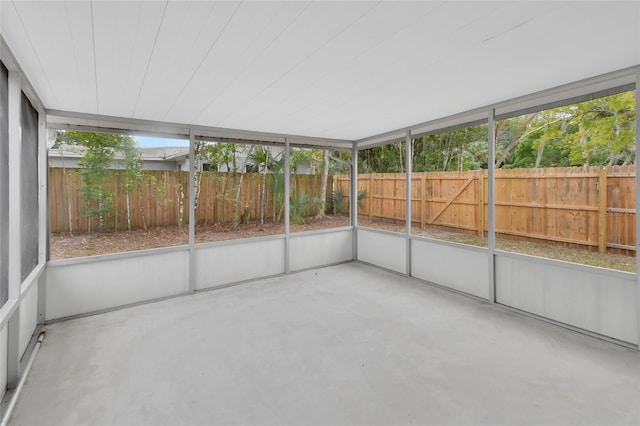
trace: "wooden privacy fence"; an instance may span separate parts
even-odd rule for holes
[[[601,251],[628,253],[635,252],[635,166],[631,166],[525,169],[500,169],[496,171],[495,202],[496,230],[498,234],[517,238],[543,240],[586,246]],[[431,226],[482,235],[487,233],[488,192],[486,171],[444,172],[416,173],[411,174],[412,225],[425,229]],[[384,174],[358,174],[358,187],[367,193],[359,205],[359,217],[375,220],[404,222],[405,218],[406,183],[404,174]],[[348,194],[349,176],[335,176],[334,186]]]
[[[188,224],[189,219],[189,173],[182,171],[144,171],[141,183],[134,185],[128,194],[126,190],[127,179],[125,171],[111,171],[103,190],[112,194],[111,201],[114,205],[105,215],[104,230],[126,230],[130,221],[132,229]],[[247,212],[252,222],[261,216],[263,196],[266,201],[264,207],[265,221],[282,220],[280,213],[284,202],[282,195],[284,191],[283,175],[278,177],[268,173],[263,180],[263,175],[255,173],[235,174],[212,172],[202,172],[198,180],[196,223],[213,224],[224,224],[232,221],[236,204],[238,219]],[[96,215],[90,216],[87,212],[96,205],[87,205],[82,192],[83,182],[75,169],[50,168],[49,173],[50,220],[51,232],[82,232],[99,229],[99,219]],[[291,182],[291,192],[295,195],[304,193],[309,196],[308,204],[302,208],[302,215],[314,214],[313,200],[319,192],[322,176],[312,175],[294,175]],[[328,205],[330,200],[331,188],[327,189]]]

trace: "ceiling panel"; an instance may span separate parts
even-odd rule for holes
[[[43,22],[42,13],[32,4],[19,5],[28,7],[21,15],[17,5],[11,2],[0,2],[0,29],[5,40],[9,46],[29,80],[36,89],[42,101],[51,104],[60,104],[56,94],[57,80],[50,75],[44,72],[49,64],[43,63],[39,51],[41,46],[47,46],[47,38],[38,32],[28,32],[24,22]]]
[[[97,113],[118,116],[132,116],[137,98],[146,75],[147,65],[154,51],[157,35],[163,20],[166,4],[158,2],[110,2],[98,1],[92,3],[93,34],[95,49],[95,61],[99,104]]]
[[[218,120],[208,109],[227,111],[220,106],[240,97],[250,90],[249,85],[259,85],[274,72],[278,72],[279,68],[268,66],[264,63],[271,61],[269,50],[308,7],[307,3],[297,2],[272,4],[261,2],[239,5],[233,17],[228,23],[225,32],[215,47],[203,61],[199,70],[184,88],[183,93],[167,113],[171,115],[175,114],[182,120],[205,123]],[[252,28],[252,36],[248,36],[246,28]]]
[[[573,81],[640,64],[640,2],[537,2],[533,1],[403,2],[312,2],[106,1],[30,2],[6,0],[1,2],[1,33],[48,109],[186,124],[345,139],[358,139],[473,109]]]
[[[262,52],[259,59],[251,69],[247,69],[242,79],[236,82],[235,87],[226,91],[216,104],[208,109],[211,118],[224,121],[235,114],[243,114],[243,110],[254,101],[265,91],[284,80],[294,82],[296,78],[292,73],[299,65],[348,28],[361,16],[367,12],[374,4],[365,2],[341,3],[311,3],[282,34]]]
[[[270,113],[274,110],[272,105],[278,105],[278,116],[288,119],[295,113],[303,113],[301,106],[310,104],[323,97],[337,94],[334,83],[345,80],[344,76],[348,75],[354,82],[363,76],[354,71],[365,67],[361,60],[367,60],[365,53],[380,50],[380,46],[387,42],[420,17],[437,7],[436,3],[407,3],[407,8],[411,9],[411,18],[405,20],[408,10],[399,11],[388,3],[377,3],[349,27],[300,63],[287,74],[254,98],[251,103],[246,105],[239,111],[238,116],[249,117],[259,126],[267,125],[273,118]],[[376,54],[379,63],[380,58],[388,58],[388,54]],[[380,27],[385,27],[385,31],[379,31]],[[396,49],[388,49],[389,54]]]
[[[168,4],[166,17],[158,36],[158,43],[149,64],[149,70],[136,109],[136,114],[142,114],[150,118],[162,120],[173,107],[185,90],[202,71],[202,65],[208,55],[218,47],[218,43],[229,21],[238,7],[236,3],[186,2],[174,2]],[[212,85],[213,76],[204,81],[207,87],[201,87],[200,96]],[[186,108],[192,107],[187,104]]]

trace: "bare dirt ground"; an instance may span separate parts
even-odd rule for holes
[[[51,259],[61,259],[163,247],[182,245],[188,244],[188,225],[180,228],[176,226],[158,227],[145,230],[141,229],[132,231],[83,233],[74,235],[64,234],[51,234]],[[225,226],[211,225],[197,225],[195,232],[196,243],[212,242],[245,238],[251,238],[284,233],[284,224],[268,222],[261,226],[257,223],[242,224],[235,228],[229,225]],[[305,224],[290,223],[290,232],[299,232],[349,226],[349,217],[343,216],[326,216],[321,219],[313,218],[305,218]]]
[[[630,272],[636,272],[636,257],[630,255],[610,253],[605,254],[579,247],[561,244],[548,243],[541,241],[506,239],[498,237],[496,241],[496,249],[558,260]],[[412,229],[412,234],[442,240],[483,247],[488,245],[487,238],[476,235],[433,228],[422,230],[418,228]],[[360,218],[357,225],[378,229],[383,229],[387,231],[405,233],[405,225],[385,222],[375,222]]]
[[[188,226],[180,227],[162,227],[145,230],[138,230],[119,232],[101,232],[75,235],[51,234],[51,259],[60,259],[172,246],[188,244]],[[635,272],[636,260],[634,256],[610,253],[604,254],[582,248],[534,241],[526,241],[498,238],[496,244],[498,249],[571,262],[630,272]],[[268,222],[261,227],[258,223],[242,224],[237,227],[200,224],[196,226],[196,243],[212,242],[245,238],[251,238],[284,233],[284,224]],[[487,247],[487,237],[435,229],[420,230],[414,228],[413,234],[432,238],[483,247]],[[345,216],[327,216],[321,219],[307,217],[304,224],[290,223],[290,232],[299,232],[349,226],[349,218]],[[404,225],[369,221],[365,219],[359,219],[359,226],[404,233]]]

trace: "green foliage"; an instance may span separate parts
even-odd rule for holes
[[[360,189],[357,193],[357,201],[359,206],[361,206],[361,201],[365,198],[367,194],[365,189]]]
[[[412,169],[416,172],[447,171],[453,171],[476,170],[487,167],[487,160],[488,148],[487,141],[488,133],[486,124],[422,137],[414,140],[413,147],[413,162]]]
[[[334,207],[334,214],[340,215],[343,211],[343,205],[344,195],[340,189],[338,189],[333,191],[331,195],[333,207]]]
[[[298,194],[290,197],[290,217],[293,222],[297,224],[304,224],[304,220],[303,211],[307,205],[309,201],[309,196],[306,192],[302,192]]]
[[[498,122],[496,130],[496,167],[512,168],[521,167],[560,167],[590,165],[605,166],[635,164],[635,91],[630,91],[618,94],[511,118]],[[447,171],[460,171],[486,169],[488,165],[488,129],[485,124],[443,132],[414,139],[412,146],[413,156],[412,170],[416,172]],[[362,150],[358,153],[358,173],[391,173],[404,171],[404,141]]]
[[[131,136],[113,134],[71,131],[61,131],[56,133],[56,144],[80,145],[86,148],[84,155],[78,162],[80,168],[78,173],[84,185],[79,190],[83,197],[86,205],[85,215],[90,218],[96,216],[99,220],[99,229],[104,230],[113,215],[113,192],[108,190],[105,186],[109,177],[109,171],[116,158],[116,154],[121,155],[126,175],[125,191],[129,194],[133,189],[135,185],[140,183],[142,179],[141,171],[142,167],[140,155],[135,146],[135,142]]]
[[[618,94],[547,110],[536,113],[527,125],[523,136],[515,150],[515,157],[512,162],[507,162],[505,167],[558,167],[591,165],[605,166],[631,164],[635,163],[635,102],[634,91]],[[521,121],[523,117],[507,119],[499,134],[499,139],[506,137],[501,134]]]
[[[358,173],[403,173],[406,167],[405,158],[405,141],[401,141],[394,143],[370,148],[359,151],[358,156]]]
[[[333,191],[331,195],[333,203],[334,210],[334,214],[343,214],[344,202],[345,197],[341,189],[336,189],[338,190]],[[357,194],[357,198],[358,206],[362,207],[361,201],[366,197],[367,193],[365,189],[360,189]]]

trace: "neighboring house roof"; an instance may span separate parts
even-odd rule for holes
[[[178,162],[188,158],[189,151],[189,147],[156,147],[152,148],[137,148],[141,155],[141,159],[144,161],[165,161]],[[56,158],[81,158],[85,155],[87,148],[83,146],[79,145],[62,144],[60,145],[49,149],[49,156]],[[116,161],[125,158],[121,153],[116,153],[115,157]]]

